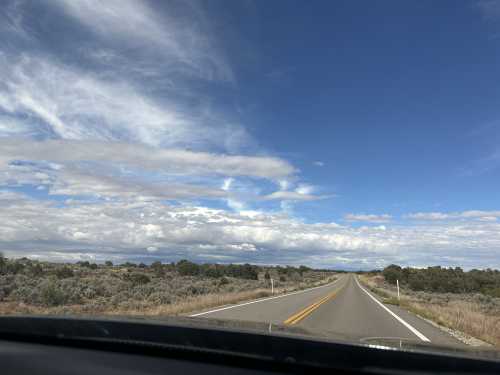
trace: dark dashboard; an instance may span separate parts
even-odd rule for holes
[[[314,339],[304,334],[280,332],[254,332],[240,328],[221,327],[188,320],[151,321],[32,317],[1,317],[0,322],[0,362],[3,374],[164,374],[227,374],[278,373],[413,374],[417,373],[490,374],[500,374],[500,363],[493,352],[477,353],[446,352],[434,349],[410,348],[396,349],[386,345],[353,344],[325,339]]]

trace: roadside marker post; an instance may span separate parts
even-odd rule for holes
[[[270,282],[271,280],[271,293],[273,296],[274,292],[274,281],[271,277]]]
[[[399,285],[399,281],[398,279],[396,280],[397,284],[397,289],[398,301],[400,301],[400,290]]]

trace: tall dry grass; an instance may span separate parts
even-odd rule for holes
[[[480,306],[474,303],[459,300],[455,301],[451,301],[447,304],[434,304],[423,302],[419,302],[411,300],[407,302],[410,310],[448,328],[460,331],[469,335],[487,342],[500,348],[500,316],[488,315],[481,310]]]
[[[40,306],[14,302],[4,302],[0,303],[0,315],[15,314],[25,314],[29,315],[33,314],[74,315],[88,314],[97,315],[115,315],[148,316],[178,315],[241,302],[270,296],[272,294],[268,290],[260,289],[220,294],[210,294],[188,297],[171,304],[164,304],[152,305],[146,302],[137,301],[128,307],[121,307],[101,306],[80,304],[49,307]]]
[[[116,315],[143,315],[152,316],[175,315],[180,315],[197,311],[202,311],[210,308],[233,304],[241,302],[271,296],[270,290],[258,289],[256,290],[246,291],[222,294],[208,294],[195,297],[189,297],[177,303],[165,305],[149,306],[143,309],[133,309],[113,310],[106,313]]]
[[[480,303],[467,301],[464,296],[456,295],[454,300],[447,300],[436,297],[431,301],[420,298],[416,293],[402,291],[401,295],[401,299],[398,303],[397,297],[397,293],[384,285],[383,280],[379,277],[365,277],[360,277],[360,281],[370,288],[370,290],[382,297],[384,302],[393,304],[397,304],[406,309],[449,329],[456,330],[494,345],[500,348],[500,315],[490,311],[487,306],[482,306]]]

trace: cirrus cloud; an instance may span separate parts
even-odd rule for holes
[[[388,214],[374,215],[376,214],[347,214],[344,216],[344,220],[351,222],[363,222],[382,223],[386,223],[391,221],[392,220],[392,216]]]

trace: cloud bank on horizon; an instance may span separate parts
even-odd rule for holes
[[[433,264],[469,267],[500,267],[500,210],[488,210],[383,212],[360,212],[356,206],[348,212],[327,215],[349,191],[339,191],[320,176],[335,173],[337,161],[312,156],[301,166],[281,148],[278,136],[272,146],[258,138],[253,121],[235,104],[224,99],[243,90],[241,61],[231,55],[220,30],[221,20],[215,20],[200,2],[172,2],[154,9],[152,2],[127,0],[99,2],[95,0],[36,2],[8,1],[1,6],[0,96],[0,251],[9,256],[65,261],[87,260],[140,261],[191,259],[198,261],[303,264],[319,267],[374,269],[393,263],[421,266]],[[323,214],[312,218],[303,216],[319,207]],[[276,132],[286,131],[282,124],[276,124]],[[287,81],[280,76],[279,85]]]

